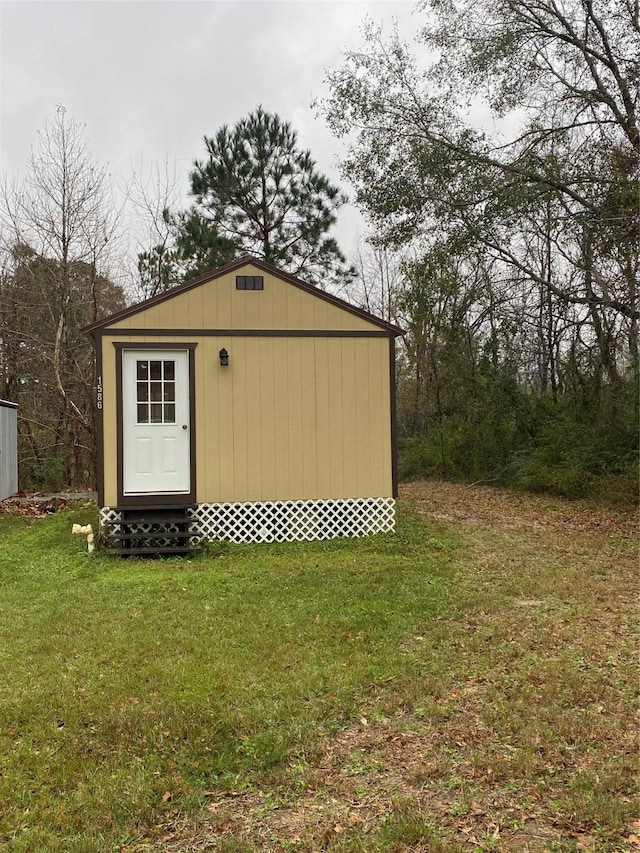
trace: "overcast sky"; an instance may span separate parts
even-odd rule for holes
[[[147,170],[167,160],[177,165],[181,189],[186,193],[191,162],[204,154],[203,134],[211,135],[223,124],[233,124],[260,104],[291,122],[303,147],[310,149],[320,169],[351,191],[339,178],[337,161],[343,150],[311,107],[312,99],[327,93],[324,81],[326,71],[340,66],[342,51],[362,44],[361,26],[366,17],[383,24],[390,33],[394,18],[408,37],[417,30],[420,18],[414,12],[414,0],[371,2],[356,0],[231,0],[119,2],[37,2],[1,0],[0,7],[0,160],[3,172],[22,174],[38,131],[61,103],[75,119],[85,124],[92,155],[123,182],[129,181],[133,170]],[[354,209],[342,211],[337,236],[345,253],[353,254],[357,234],[365,229]]]

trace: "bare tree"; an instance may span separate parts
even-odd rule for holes
[[[141,297],[149,298],[179,283],[184,277],[176,249],[176,229],[175,218],[172,212],[180,207],[181,202],[176,164],[170,165],[167,158],[163,165],[155,164],[147,169],[141,162],[139,169],[134,172],[128,197],[135,213],[136,223],[137,289]]]
[[[2,240],[0,248],[4,256],[2,287],[2,360],[21,375],[10,378],[22,402],[21,437],[30,436],[31,456],[46,455],[48,464],[67,485],[75,485],[92,480],[95,461],[95,429],[93,399],[95,365],[91,345],[79,332],[80,327],[124,302],[122,289],[111,282],[108,274],[118,237],[118,217],[111,199],[108,172],[96,164],[88,150],[84,128],[59,105],[52,121],[47,121],[32,152],[23,182],[4,180],[0,205]],[[31,458],[35,471],[43,459]]]
[[[376,245],[374,241],[369,241],[365,244],[360,243],[356,254],[355,265],[358,275],[350,285],[348,291],[351,299],[368,311],[391,322],[398,323],[399,300],[405,287],[406,278],[401,268],[406,256],[402,253],[393,251],[383,246]]]

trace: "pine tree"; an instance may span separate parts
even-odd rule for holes
[[[202,161],[196,160],[190,178],[195,204],[182,218],[183,225],[179,239],[183,248],[190,243],[195,257],[204,248],[197,243],[199,234],[204,247],[213,233],[217,240],[231,241],[237,248],[237,254],[253,254],[276,266],[317,285],[351,280],[354,270],[347,265],[336,241],[327,234],[336,221],[336,212],[348,199],[318,170],[310,152],[299,149],[296,134],[289,123],[259,108],[231,128],[223,125],[213,137],[204,137],[208,156]]]

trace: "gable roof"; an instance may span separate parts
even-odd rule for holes
[[[336,296],[311,285],[292,275],[282,271],[263,260],[252,256],[246,255],[227,264],[174,287],[155,296],[135,304],[85,326],[80,330],[84,333],[90,333],[123,319],[129,317],[205,283],[216,279],[250,264],[295,286],[310,294],[369,322],[395,336],[404,335],[403,329],[364,310]]]

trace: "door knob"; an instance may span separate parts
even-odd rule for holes
[[[183,424],[182,427],[183,430],[187,430],[188,428],[189,427],[185,424]]]

